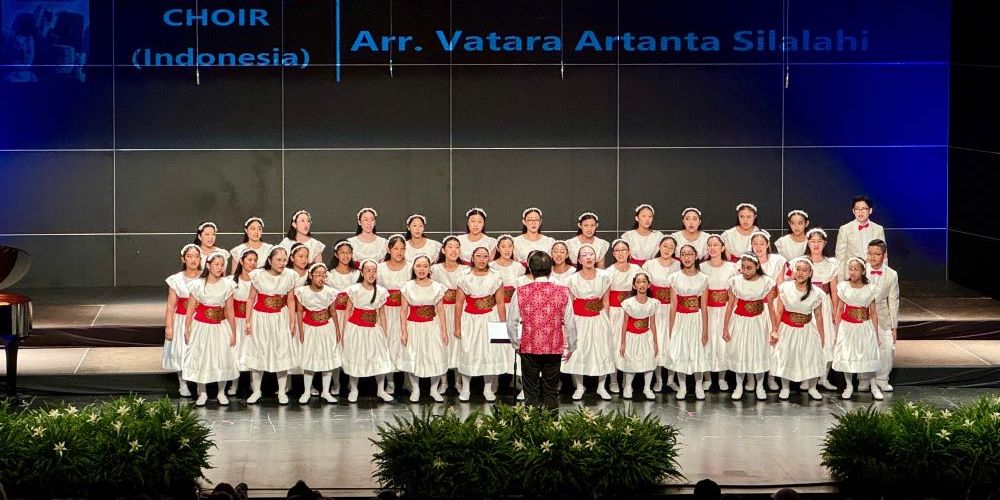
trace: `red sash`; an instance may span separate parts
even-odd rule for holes
[[[376,310],[358,308],[354,308],[352,314],[348,320],[352,323],[358,326],[371,328],[376,326],[377,314]]]
[[[457,298],[457,289],[448,289],[444,295],[442,300],[443,304],[450,305],[456,304]]]
[[[269,295],[258,293],[256,297],[256,301],[253,308],[256,311],[268,313],[279,313],[286,305],[287,299],[285,295]]]
[[[348,294],[345,292],[341,292],[336,296],[335,303],[335,310],[339,311],[343,311],[347,309],[348,298]]]
[[[747,301],[743,299],[738,299],[734,311],[735,314],[745,317],[755,317],[761,314],[764,309],[764,304],[763,300],[755,300]]]
[[[330,319],[329,311],[325,309],[318,311],[303,309],[303,323],[315,327],[320,327],[329,323]]]
[[[612,307],[621,307],[622,301],[628,298],[631,292],[629,291],[625,291],[611,290],[609,293],[609,305]]]
[[[428,322],[433,320],[436,316],[436,310],[434,305],[410,305],[407,320],[414,322]]]
[[[802,328],[812,320],[812,314],[808,314],[796,313],[785,310],[782,315],[781,319],[782,323],[795,328]]]
[[[732,262],[738,262],[740,261],[740,257],[734,254],[730,254],[732,255],[729,255],[729,261]]]
[[[236,318],[245,319],[247,312],[247,301],[234,300],[233,302],[234,304],[234,314]]]
[[[496,305],[495,296],[491,295],[481,297],[476,297],[466,296],[466,303],[464,311],[471,314],[485,314],[491,312]]]
[[[841,316],[841,319],[855,324],[870,320],[870,312],[868,307],[858,307],[846,305],[845,310]]]
[[[830,282],[824,283],[817,282],[813,282],[812,285],[821,289],[828,295],[831,295],[831,286]]]
[[[725,307],[728,302],[728,291],[724,289],[708,289],[708,301],[707,305],[710,307]]]
[[[700,300],[701,296],[697,295],[689,296],[685,296],[677,295],[677,306],[676,311],[679,313],[696,313],[700,311]]]
[[[650,284],[649,295],[658,301],[662,304],[670,304],[671,300],[671,287],[661,287]]]
[[[509,305],[515,292],[515,286],[503,286],[504,303]]]
[[[579,299],[578,298],[573,300],[573,308],[575,316],[588,317],[598,316],[603,308],[602,298]]]
[[[636,334],[640,334],[645,333],[649,331],[649,318],[644,318],[640,319],[627,316],[626,330],[631,333]]]
[[[220,324],[225,317],[225,314],[223,308],[218,306],[208,306],[198,303],[195,310],[194,319],[200,322],[208,324]]]
[[[400,289],[388,289],[389,294],[385,304],[386,306],[395,307],[401,307],[401,293]]]
[[[635,264],[641,267],[648,259],[639,259],[632,257],[629,258],[629,263],[634,264]]]
[[[177,297],[175,305],[175,314],[183,315],[187,315],[187,304],[189,297]]]

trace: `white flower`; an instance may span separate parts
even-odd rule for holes
[[[913,416],[919,418],[920,414],[919,410],[915,410],[911,413],[913,413]]]
[[[135,402],[140,405],[144,403],[145,401],[145,399],[141,397],[140,397],[136,399]]]
[[[150,417],[154,416],[156,412],[156,408],[152,406],[147,408],[147,413]]]
[[[547,453],[550,452],[550,451],[552,447],[552,443],[547,440],[541,444],[541,447],[542,451]]]
[[[129,409],[127,405],[123,405],[116,410],[119,415],[124,415],[128,413]]]
[[[182,437],[180,440],[180,445],[183,449],[183,447],[188,447],[189,443],[189,439],[185,437]]]
[[[164,422],[162,427],[164,430],[168,430],[172,428],[175,422],[168,420]]]
[[[633,415],[631,419],[633,423],[637,424],[641,422],[641,419],[637,416],[639,415]]]
[[[122,423],[120,421],[117,421],[113,422],[112,427],[117,431],[115,432],[120,432],[120,431],[122,427]]]
[[[500,427],[506,427],[508,424],[508,422],[504,420],[500,420],[499,419],[498,424]]]
[[[609,422],[606,424],[606,428],[609,430],[613,430],[613,426],[611,422]]]
[[[518,450],[522,450],[526,447],[525,446],[521,439],[516,439],[513,444],[514,448]]]
[[[945,409],[946,410],[941,411],[941,416],[945,418],[948,418],[952,416],[952,414],[949,410]]]
[[[947,429],[942,429],[936,434],[940,437],[947,441],[949,440],[950,433]]]
[[[1000,412],[994,412],[991,414],[991,418],[995,421],[1000,421]]]
[[[46,430],[46,428],[40,425],[33,429],[33,433],[32,436],[35,437],[43,437]]]
[[[93,413],[91,413],[88,418],[88,422],[93,423],[97,422],[98,418],[97,414]]]
[[[586,445],[588,449],[593,449],[596,445],[597,444],[595,440],[591,439],[589,439]]]
[[[967,427],[971,427],[973,426],[973,422],[971,420],[967,419],[965,419],[963,425],[963,426]]]
[[[437,458],[433,461],[432,466],[435,468],[442,468],[446,466],[446,464],[442,459],[438,458]]]
[[[571,446],[571,449],[579,449],[583,447],[583,444],[578,440],[574,440]]]
[[[60,414],[59,410],[58,409],[54,409],[48,412],[48,414],[49,416],[54,418],[59,416]]]
[[[66,410],[66,414],[71,416],[77,414],[78,412],[77,408],[73,407],[75,406],[70,405]]]
[[[562,430],[562,427],[561,422],[557,421],[554,421],[552,425],[554,430]]]
[[[624,430],[624,434],[627,436],[630,436],[632,432],[632,430],[631,426],[626,426]]]
[[[495,441],[499,438],[497,438],[497,433],[493,430],[492,429],[487,431],[487,436],[489,440]]]
[[[911,401],[906,404],[906,406],[907,408],[912,410],[916,408],[916,404],[913,402]]]
[[[53,451],[54,451],[61,457],[62,457],[64,452],[68,451],[68,450],[65,445],[65,442],[59,442],[54,446]]]
[[[130,453],[132,453],[138,451],[143,446],[137,441],[139,440],[129,441],[130,449]]]

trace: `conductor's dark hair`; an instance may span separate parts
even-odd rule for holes
[[[528,258],[528,270],[530,275],[536,278],[550,276],[553,263],[552,259],[547,252],[537,251],[531,253]]]

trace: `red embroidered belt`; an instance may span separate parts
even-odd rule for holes
[[[485,314],[491,312],[497,304],[494,294],[489,296],[479,297],[475,297],[467,296],[466,299],[465,312],[472,314]]]
[[[598,316],[603,308],[602,298],[596,298],[582,299],[578,298],[573,300],[573,306],[574,314],[583,317],[589,317]]]
[[[627,291],[611,290],[609,293],[609,305],[612,307],[621,307],[622,301],[628,298],[631,292]]]
[[[436,316],[436,310],[434,305],[410,305],[407,320],[414,322],[428,322],[433,320]]]
[[[401,302],[402,297],[400,289],[388,289],[388,297],[385,304],[386,306],[395,307],[399,307],[402,305]]]
[[[335,310],[342,311],[347,309],[348,298],[348,294],[345,292],[340,292],[336,297],[334,304],[335,304]]]
[[[841,316],[841,319],[855,324],[864,322],[870,320],[870,312],[868,307],[858,307],[846,305],[845,310]]]
[[[220,324],[225,317],[225,314],[223,308],[218,306],[207,306],[198,302],[195,310],[194,319],[200,322],[208,324]]]
[[[455,304],[457,301],[457,289],[448,289],[445,293],[442,302],[445,304]]]
[[[329,323],[331,317],[328,309],[317,311],[307,309],[303,309],[303,323],[315,327],[320,327]]]
[[[700,311],[700,296],[696,295],[690,296],[685,296],[677,295],[677,313],[695,313]]]
[[[734,311],[735,314],[746,317],[755,317],[761,314],[764,309],[764,304],[763,300],[753,300],[749,301],[742,299],[738,299]]]
[[[670,287],[661,287],[654,285],[650,285],[649,294],[650,296],[658,301],[662,304],[670,304],[671,300],[672,291]]]
[[[729,297],[728,291],[724,289],[708,289],[708,301],[707,305],[710,307],[723,307],[727,305]]]
[[[793,312],[786,310],[782,313],[781,321],[786,325],[797,328],[801,328],[812,321],[812,314],[805,314]]]
[[[258,293],[253,308],[256,311],[268,313],[278,313],[286,306],[287,298],[285,295],[269,295]]]
[[[508,305],[511,301],[516,289],[512,286],[502,286],[503,289],[504,303]]]
[[[648,259],[639,259],[632,257],[629,258],[629,263],[635,264],[641,267]]]
[[[236,318],[245,319],[247,314],[247,301],[234,300],[233,302],[234,304],[234,314]]]
[[[636,334],[640,334],[645,333],[649,331],[649,318],[636,318],[629,316],[627,316],[626,330],[631,333]]]
[[[183,315],[187,315],[187,304],[189,297],[179,297],[179,295],[176,299],[175,310],[175,314]]]
[[[827,295],[831,295],[831,284],[830,282],[822,283],[816,282],[812,282],[813,286],[817,287],[823,290]]]
[[[376,327],[377,314],[377,310],[355,308],[352,313],[348,321],[358,326],[365,327]]]

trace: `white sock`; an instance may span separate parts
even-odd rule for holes
[[[576,389],[578,390],[583,389],[583,376],[581,375],[573,374],[572,377]]]
[[[600,375],[598,379],[598,387],[603,389],[607,380],[608,376],[606,375]]]
[[[251,379],[252,389],[253,393],[257,394],[261,394],[261,389],[263,373],[258,370],[251,370]]]
[[[283,394],[287,394],[288,371],[280,371],[276,373],[277,378],[278,390],[279,395]]]
[[[200,383],[196,384],[196,385],[199,396],[207,393],[207,389],[206,384]]]
[[[651,390],[651,383],[653,378],[654,372],[655,371],[649,371],[644,373],[644,390],[646,391]]]
[[[377,390],[378,394],[379,393],[385,392],[385,386],[386,374],[375,375]]]
[[[439,393],[439,385],[441,381],[442,376],[435,376],[431,378],[430,392],[433,394]],[[448,375],[442,375],[445,377]]]
[[[622,388],[623,390],[627,388],[627,389],[631,389],[635,374],[626,372],[624,375],[624,382]]]
[[[742,387],[744,382],[745,376],[745,374],[741,373],[735,373],[736,384],[734,384],[738,387]]]
[[[315,372],[311,371],[303,370],[303,376],[304,394],[310,393]]]
[[[411,373],[406,373],[411,387],[411,391],[419,391],[419,378],[415,375]]]
[[[332,380],[332,371],[327,371],[322,373],[321,382],[322,386],[322,390],[321,394],[327,394],[329,393]]]
[[[352,392],[356,393],[358,389],[358,378],[354,376],[350,376],[349,379],[349,388],[350,392]]]

